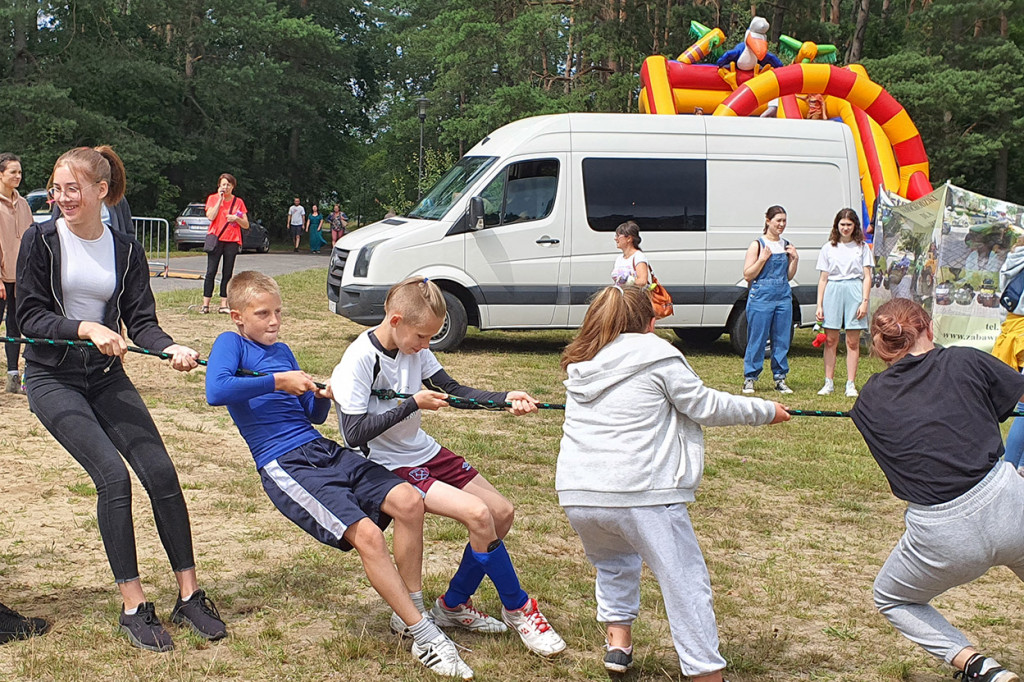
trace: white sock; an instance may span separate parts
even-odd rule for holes
[[[186,602],[190,600],[191,596],[195,595],[193,591],[188,597],[180,597],[182,602]]]
[[[10,370],[7,372],[9,376],[13,376],[17,377],[19,373],[17,370]]]
[[[136,614],[138,610],[138,606],[135,607],[131,609],[125,609],[124,611],[125,615],[136,615]]]
[[[425,612],[425,608],[422,591],[408,593],[414,605],[421,613]]]

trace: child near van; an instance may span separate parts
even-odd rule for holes
[[[979,652],[930,602],[954,587],[971,582],[996,565],[1005,566],[1024,579],[1024,481],[1012,466],[999,460],[1004,451],[999,423],[1007,418],[1024,394],[1024,377],[990,355],[970,347],[935,347],[932,320],[919,304],[901,297],[884,303],[876,310],[870,327],[874,352],[889,368],[869,378],[849,414],[896,496],[906,502],[905,531],[873,581],[874,605],[898,632],[956,669],[954,677],[985,682],[1016,682],[1020,677]]]
[[[556,472],[556,490],[570,523],[581,539],[588,559],[596,568],[597,621],[606,624],[607,650],[603,663],[610,672],[623,673],[632,663],[631,627],[639,612],[641,567],[646,561],[660,585],[672,636],[683,674],[703,682],[720,682],[726,662],[720,653],[709,575],[687,511],[702,477],[704,454],[702,426],[763,425],[790,420],[783,405],[754,398],[745,398],[707,388],[675,347],[654,333],[655,315],[649,298],[641,288],[609,286],[593,298],[579,333],[563,352],[562,367],[568,372],[565,420]]]
[[[385,300],[385,318],[379,326],[363,333],[347,349],[331,376],[342,435],[349,446],[361,448],[368,457],[414,485],[422,493],[426,511],[457,520],[468,528],[469,540],[459,566],[445,593],[437,599],[430,613],[440,627],[459,627],[479,632],[498,633],[512,626],[529,649],[545,658],[559,654],[566,645],[523,589],[502,540],[511,527],[514,510],[510,502],[464,459],[441,446],[421,429],[421,410],[445,407],[447,395],[505,404],[510,401],[512,414],[519,415],[537,411],[536,400],[523,391],[489,392],[460,385],[446,373],[429,348],[430,339],[439,331],[447,311],[441,289],[423,277],[410,277],[391,288]],[[502,622],[474,608],[471,599],[485,575],[491,577],[502,603]],[[403,401],[371,395],[375,388],[416,395]]]
[[[416,490],[384,468],[322,436],[311,424],[324,422],[331,408],[331,388],[317,389],[310,377],[300,370],[290,347],[277,341],[281,323],[281,298],[277,282],[262,273],[248,270],[233,277],[227,288],[227,300],[237,332],[224,332],[216,340],[209,354],[205,391],[209,405],[225,405],[250,449],[266,492],[276,507],[290,520],[324,544],[346,551],[356,548],[371,585],[393,609],[392,628],[397,618],[413,639],[412,652],[424,666],[443,676],[471,679],[474,673],[461,659],[453,642],[425,615],[421,589],[423,504]],[[393,518],[395,565],[391,562],[383,532]],[[239,369],[258,371],[261,376],[236,376]]]
[[[855,382],[859,359],[861,331],[867,329],[870,294],[872,283],[872,252],[865,242],[858,215],[853,209],[843,208],[836,214],[829,239],[820,250],[816,267],[820,272],[817,290],[816,320],[824,326],[826,336],[823,354],[825,378],[823,387],[818,391],[818,395],[828,395],[834,392],[834,378],[840,330],[846,329],[847,370],[846,397],[858,396]]]
[[[785,381],[789,371],[788,354],[793,326],[792,295],[789,281],[795,275],[799,258],[796,248],[781,236],[787,225],[787,215],[784,208],[778,205],[769,207],[765,217],[764,236],[751,243],[746,252],[743,275],[750,286],[746,305],[747,341],[744,359],[744,380],[742,393],[754,394],[756,382],[763,368],[765,343],[771,340],[771,364],[776,392],[784,394],[793,393]]]

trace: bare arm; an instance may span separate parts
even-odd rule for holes
[[[646,287],[650,282],[650,269],[647,263],[636,263],[635,269],[636,275],[635,280],[635,284],[640,287]]]
[[[821,270],[817,287],[816,316],[816,320],[819,322],[823,322],[824,318],[823,311],[823,298],[828,279],[828,272]]]
[[[786,253],[789,259],[787,275],[788,279],[793,279],[797,269],[799,258],[796,248],[790,242],[786,247]]]
[[[746,252],[744,265],[743,276],[746,281],[750,284],[759,275],[764,265],[770,256],[770,250],[766,248],[760,248],[760,242],[756,241],[751,243]]]

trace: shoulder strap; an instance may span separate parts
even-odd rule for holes
[[[226,229],[227,225],[226,219],[225,222],[217,233],[215,233],[219,240],[220,237]],[[237,197],[233,197],[232,201],[227,212],[229,215],[232,211],[234,206],[236,201],[237,201]]]

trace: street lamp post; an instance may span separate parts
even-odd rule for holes
[[[416,100],[418,117],[420,122],[419,159],[418,186],[418,199],[422,199],[423,165],[423,148],[424,126],[427,108],[431,101],[425,96],[421,96]]]

